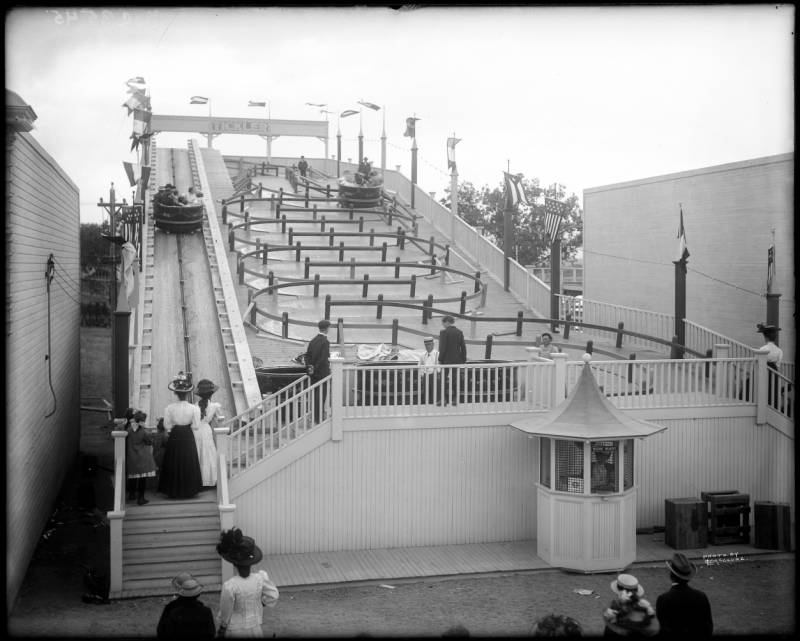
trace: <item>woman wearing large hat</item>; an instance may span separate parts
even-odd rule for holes
[[[210,380],[202,379],[197,383],[196,393],[200,398],[197,404],[201,413],[201,423],[199,429],[194,432],[201,471],[203,487],[215,486],[217,482],[217,452],[214,440],[213,428],[216,424],[222,407],[220,403],[210,401],[211,395],[220,388]]]
[[[234,528],[221,533],[220,541],[217,546],[217,551],[224,560],[234,565],[235,575],[223,584],[220,599],[220,605],[218,617],[218,636],[247,637],[263,637],[263,607],[274,607],[279,596],[278,589],[264,570],[252,571],[252,566],[258,564],[263,558],[262,552],[251,537],[244,536],[239,528]]]
[[[200,429],[200,409],[187,401],[188,395],[194,388],[188,377],[181,371],[178,376],[169,384],[168,388],[176,394],[178,401],[166,406],[164,413],[164,426],[168,436],[165,448],[163,465],[160,476],[158,490],[171,498],[192,498],[202,489],[202,480],[195,438],[192,430]]]

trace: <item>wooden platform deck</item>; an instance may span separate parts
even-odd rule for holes
[[[389,582],[422,578],[549,570],[553,568],[536,555],[536,540],[528,541],[349,551],[265,556],[263,564],[276,584],[284,588],[355,582]],[[690,550],[679,550],[700,565],[704,564],[704,555],[724,555],[732,562],[735,557],[745,560],[755,556],[788,554],[770,550],[757,549],[747,544],[730,544]],[[664,533],[637,535],[637,556],[634,564],[659,564],[671,558],[676,551],[664,543]]]

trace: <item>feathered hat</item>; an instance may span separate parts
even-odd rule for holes
[[[221,533],[220,540],[216,547],[218,554],[225,560],[237,566],[248,566],[256,564],[263,558],[262,552],[251,537],[244,536],[239,528],[232,528]]]
[[[189,392],[194,389],[194,385],[190,381],[187,375],[183,372],[179,372],[175,379],[167,386],[171,391],[178,392]]]

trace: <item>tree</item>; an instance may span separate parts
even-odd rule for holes
[[[97,267],[103,263],[103,258],[109,256],[110,250],[110,243],[101,237],[101,234],[108,234],[110,228],[108,222],[106,221],[101,225],[93,223],[82,223],[80,226],[80,243],[81,265],[83,269]]]
[[[531,205],[518,205],[512,213],[515,245],[510,254],[520,263],[541,265],[549,258],[551,243],[545,232],[544,196],[568,203],[568,215],[561,225],[562,258],[571,259],[582,244],[582,211],[578,204],[578,198],[575,194],[565,197],[564,185],[556,183],[545,188],[540,187],[538,179],[527,180],[523,178],[521,182],[526,198]],[[480,189],[475,188],[470,182],[459,183],[458,192],[459,216],[472,226],[483,226],[487,234],[498,247],[503,248],[504,237],[503,226],[505,211],[505,182],[491,189],[487,184]],[[450,191],[448,187],[440,202],[450,208]]]

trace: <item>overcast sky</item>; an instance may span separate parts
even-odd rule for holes
[[[357,9],[228,9],[18,9],[6,15],[6,86],[27,101],[38,115],[33,134],[80,188],[83,222],[99,221],[98,198],[107,198],[110,181],[130,197],[121,161],[137,159],[129,150],[132,118],[123,107],[127,78],[144,76],[155,114],[207,115],[207,106],[189,106],[190,95],[210,96],[214,116],[264,117],[264,109],[247,108],[248,100],[269,100],[272,118],[325,119],[309,102],[327,103],[335,112],[358,107],[358,99],[385,106],[388,165],[410,175],[410,139],[403,137],[405,117],[418,114],[419,185],[441,196],[448,182],[445,139],[456,132],[459,179],[479,185],[498,185],[509,160],[511,170],[547,184],[557,181],[581,197],[584,188],[793,151],[793,6],[764,4],[751,6],[567,8]],[[281,138],[273,143],[272,154],[322,157],[324,145],[315,139]],[[224,135],[213,146],[229,154],[265,154],[265,143],[259,137]],[[365,153],[379,165],[382,112],[363,111]],[[342,120],[343,158],[357,157],[358,116]],[[161,134],[159,146],[185,146],[188,134]],[[336,121],[331,117],[329,154],[335,154]]]

